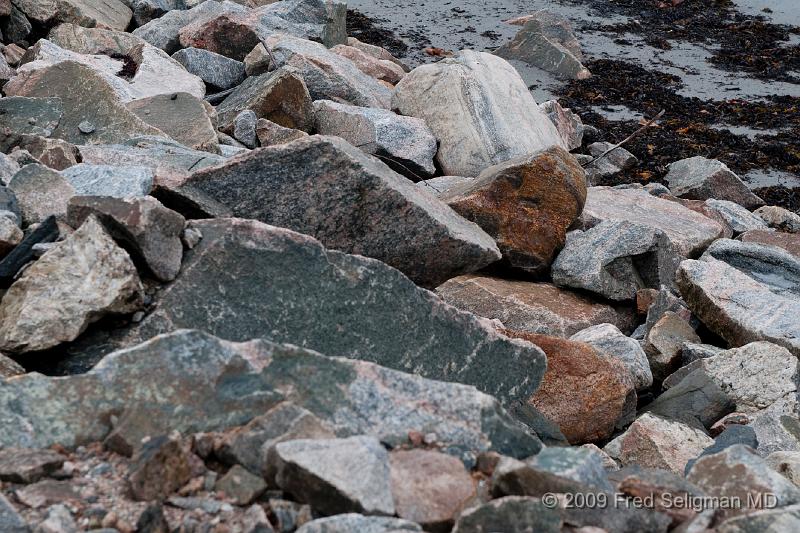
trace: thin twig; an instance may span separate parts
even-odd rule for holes
[[[270,63],[267,68],[268,72],[273,69],[274,69],[276,61],[272,52],[267,45],[265,40],[261,39],[260,42],[267,53],[269,57],[270,61]]]
[[[628,137],[610,148],[595,158],[582,165],[584,168],[607,156],[608,154],[621,147],[650,126],[665,114],[665,110],[662,109],[657,115],[648,121]]]

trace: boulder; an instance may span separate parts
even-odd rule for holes
[[[12,96],[6,91],[6,97],[0,99],[0,127],[16,135],[30,134],[48,137],[56,130],[64,114],[62,101],[60,97],[32,98],[17,96]],[[0,148],[5,152],[10,151],[13,146],[9,141],[14,137],[10,135],[5,139],[0,140]]]
[[[256,126],[258,119],[255,113],[248,109],[241,112],[234,117],[232,132],[234,138],[247,148],[252,149],[258,147],[258,140],[256,132]]]
[[[722,235],[723,229],[718,223],[675,202],[655,197],[642,189],[622,189],[607,187],[588,187],[587,197],[582,216],[584,228],[591,227],[608,220],[625,221],[659,230],[665,233],[678,252],[685,257],[699,254],[712,242]]]
[[[295,533],[350,533],[356,531],[363,533],[391,533],[411,531],[416,532],[421,532],[422,528],[411,522],[397,518],[374,516],[366,516],[356,513],[345,513],[318,519],[306,523],[297,529]]]
[[[118,198],[146,196],[152,189],[154,176],[151,170],[146,167],[132,166],[97,165],[86,163],[82,163],[69,167],[61,174],[75,190],[75,194],[89,196],[109,196]]]
[[[567,149],[572,150],[579,148],[582,144],[584,130],[584,126],[579,116],[568,108],[562,107],[557,100],[549,100],[538,105],[543,112],[544,112],[555,126],[562,138]]]
[[[79,229],[51,248],[18,279],[5,294],[0,305],[0,349],[12,352],[27,352],[46,349],[73,340],[85,330],[89,324],[110,313],[132,313],[142,307],[143,290],[135,268],[127,253],[116,245],[95,218],[89,218]]]
[[[297,69],[305,83],[313,100],[329,99],[365,107],[390,108],[391,91],[379,81],[363,73],[352,61],[329,50],[321,44],[285,34],[277,34],[269,37],[264,42],[271,52],[271,69],[289,66]]]
[[[4,379],[12,377],[25,374],[26,370],[20,365],[13,360],[8,357],[4,355],[0,354],[0,379]]]
[[[276,468],[276,481],[279,487],[301,501],[309,504],[323,514],[334,514],[349,512],[386,515],[390,516],[395,514],[390,474],[388,453],[375,437],[357,436],[344,439],[293,440],[276,444],[269,452],[268,460]]]
[[[400,66],[393,62],[377,58],[357,48],[348,45],[340,44],[333,47],[331,51],[348,59],[354,63],[361,71],[369,76],[384,82],[394,85],[400,81],[405,74],[405,70]]]
[[[800,505],[792,505],[781,508],[775,509],[756,510],[745,515],[735,516],[721,522],[715,529],[720,533],[755,533],[772,529],[776,531],[792,531],[800,527]]]
[[[580,216],[586,197],[584,173],[573,157],[561,147],[553,146],[541,152],[515,159],[487,168],[475,179],[447,190],[440,197],[458,213],[476,223],[495,239],[502,254],[504,264],[531,274],[545,273],[565,241],[567,228]]]
[[[23,233],[15,221],[7,216],[2,215],[0,218],[0,258],[6,255],[23,240]]]
[[[168,436],[160,435],[146,440],[139,451],[134,456],[130,464],[127,478],[131,494],[134,500],[139,501],[163,500],[182,487],[191,479],[192,472],[191,461],[191,453],[178,436]]]
[[[62,170],[78,163],[79,157],[78,148],[74,145],[60,139],[55,139],[47,138],[36,135],[21,134],[16,143],[16,147],[29,153],[34,157],[42,164],[54,170]]]
[[[190,94],[182,92],[176,92],[170,95],[164,94],[138,99],[126,105],[127,109],[144,121],[185,146],[197,150],[216,152],[218,143],[216,128],[211,118],[205,102]]]
[[[308,136],[306,132],[299,130],[282,126],[267,119],[262,119],[257,120],[256,127],[256,135],[261,147],[265,147],[288,143]]]
[[[29,533],[30,531],[26,521],[18,514],[15,508],[4,495],[0,494],[0,527],[4,532],[11,533]]]
[[[757,209],[754,214],[760,217],[770,227],[783,232],[792,233],[800,233],[800,215],[778,206],[764,206]]]
[[[533,154],[554,145],[564,147],[564,142],[553,124],[539,108],[516,70],[503,59],[486,53],[463,50],[455,57],[418,67],[404,77],[395,90],[391,106],[404,115],[424,119],[433,132],[440,144],[437,160],[444,173],[451,175],[476,176],[488,167],[512,159]]]
[[[118,198],[103,196],[76,196],[70,200],[67,210],[67,220],[74,228],[82,225],[84,221],[93,215],[99,219],[114,238],[119,242],[138,260],[142,261],[159,281],[170,281],[176,277],[180,269],[183,252],[181,237],[185,224],[184,217],[175,212],[164,207],[160,202],[149,196],[134,198]]]
[[[65,218],[67,202],[75,193],[75,189],[66,178],[59,173],[37,164],[31,164],[25,166],[18,172],[14,176],[9,183],[9,189],[16,197],[22,216],[22,222],[25,226],[41,222],[51,215],[61,219]]]
[[[0,481],[23,484],[30,484],[48,476],[60,469],[65,461],[66,457],[52,450],[40,449],[3,448],[0,452]]]
[[[377,59],[382,60],[389,61],[401,67],[406,72],[410,69],[399,59],[395,57],[387,50],[381,47],[363,42],[352,36],[347,38],[346,44],[351,47],[355,48]]]
[[[714,199],[731,201],[749,209],[755,208],[763,205],[763,200],[752,193],[745,183],[722,162],[700,156],[697,156],[672,163],[665,179],[672,193],[677,197],[695,200],[701,200]]]
[[[43,2],[36,0],[14,0],[14,6],[18,9],[30,20],[44,26],[51,26],[61,22],[68,22],[89,27],[97,27],[123,31],[129,26],[133,13],[126,4],[120,0],[105,0],[101,3],[88,0],[56,0],[52,2]]]
[[[618,174],[626,170],[633,169],[638,163],[638,159],[630,152],[609,142],[595,142],[586,147],[591,155],[585,156],[579,156],[581,163],[584,167],[587,175],[587,180],[590,184],[595,185],[602,183],[604,179]],[[600,158],[602,154],[607,154]]]
[[[561,533],[563,521],[559,511],[546,505],[538,498],[514,496],[499,498],[467,510],[459,516],[452,533],[485,533],[497,531],[535,531],[539,533]]]
[[[3,185],[8,184],[11,179],[20,169],[20,165],[14,160],[9,157],[0,151],[0,181]]]
[[[185,433],[223,430],[247,423],[286,398],[328,423],[339,437],[369,434],[387,442],[405,442],[410,431],[436,432],[438,441],[446,448],[468,456],[490,449],[513,456],[528,456],[541,450],[541,443],[503,410],[495,399],[468,386],[438,382],[358,361],[329,357],[294,346],[275,344],[264,340],[237,344],[227,342],[198,331],[182,331],[152,339],[142,345],[112,353],[87,373],[54,379],[33,373],[0,383],[0,418],[6,431],[0,433],[1,446],[47,447],[57,443],[69,448],[103,439],[111,431],[109,412],[120,413],[114,432],[118,435],[126,432],[130,442],[140,446],[142,438],[177,431]]]
[[[446,197],[447,192],[455,187],[465,185],[474,180],[474,178],[459,176],[440,176],[438,177],[421,181],[417,185],[429,191],[439,198]]]
[[[781,248],[785,250],[797,258],[800,258],[800,235],[766,230],[752,230],[744,233],[737,238],[744,242],[751,242],[773,246]]]
[[[28,38],[33,28],[31,23],[23,12],[11,3],[11,9],[8,17],[0,18],[0,29],[4,37],[4,41],[8,43],[19,43],[24,44],[23,41]]]
[[[647,356],[639,343],[635,340],[625,335],[613,324],[604,323],[589,327],[578,332],[571,336],[568,340],[589,344],[600,352],[620,360],[630,372],[634,379],[636,390],[648,389],[653,384],[653,376]]]
[[[644,343],[644,348],[647,355],[654,378],[659,381],[663,381],[667,376],[680,367],[684,343],[698,343],[702,341],[688,322],[672,311],[668,311],[647,332]]]
[[[655,288],[673,285],[674,274],[681,259],[666,233],[656,228],[620,220],[607,220],[583,232],[578,230],[567,234],[566,244],[552,265],[552,277],[555,284],[560,286],[588,290],[609,299],[619,301],[634,300],[638,291],[643,288]]]
[[[0,287],[5,288],[9,287],[15,280],[19,271],[29,263],[35,257],[34,248],[37,244],[45,244],[56,240],[60,235],[60,231],[55,216],[50,215],[28,232],[28,233],[18,245],[0,261]]]
[[[258,220],[314,236],[330,248],[375,258],[399,269],[420,285],[434,287],[452,277],[481,268],[499,259],[499,253],[493,240],[477,226],[463,219],[436,198],[418,189],[411,182],[342,140],[334,137],[313,136],[285,144],[257,150],[237,157],[220,166],[195,173],[182,187],[197,190],[230,209],[235,216]]]
[[[191,47],[180,50],[173,54],[172,58],[185,67],[187,71],[199,77],[208,85],[218,90],[223,91],[237,86],[245,80],[246,76],[244,63],[204,49]]]
[[[248,505],[261,495],[267,489],[267,485],[262,477],[251,473],[246,469],[236,464],[222,477],[215,483],[215,490],[222,493],[236,504],[241,506]]]
[[[766,229],[767,225],[763,220],[740,205],[731,201],[723,200],[709,199],[704,202],[704,207],[709,210],[729,227],[735,235],[751,230]]]
[[[613,324],[624,332],[631,332],[635,326],[636,317],[632,309],[594,301],[581,294],[562,289],[550,284],[510,280],[478,275],[465,275],[450,280],[436,288],[437,294],[446,302],[458,308],[489,319],[498,320],[511,330],[562,337],[568,337],[588,327],[605,323]]]
[[[395,170],[415,181],[435,174],[436,170],[433,159],[436,154],[437,146],[436,140],[424,121],[416,118],[399,116],[387,110],[346,105],[327,100],[314,101],[314,129],[318,134],[339,136],[366,153],[375,155]]]

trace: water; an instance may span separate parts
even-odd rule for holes
[[[734,0],[738,10],[744,14],[764,16],[772,22],[778,24],[784,24],[800,26],[800,2],[797,0]],[[769,8],[773,13],[764,13],[763,8]]]

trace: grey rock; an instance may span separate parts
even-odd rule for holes
[[[215,491],[223,493],[237,505],[243,506],[251,503],[267,489],[267,485],[261,476],[251,473],[243,467],[236,465],[230,469],[227,473],[216,482]]]
[[[26,373],[26,370],[20,365],[13,360],[8,357],[4,355],[0,354],[0,379],[3,379],[24,374]]]
[[[758,448],[758,442],[755,431],[749,426],[734,424],[726,429],[714,439],[714,443],[710,446],[704,449],[697,459],[718,453],[734,445],[743,445],[753,449]],[[686,472],[688,473],[696,461],[696,459],[692,459],[687,463]]]
[[[399,82],[404,76],[406,72],[402,67],[390,61],[379,59],[357,48],[348,45],[340,44],[333,47],[331,51],[350,60],[364,73],[376,79],[387,83],[393,85]]]
[[[373,516],[366,516],[355,513],[344,513],[329,517],[321,518],[306,523],[297,529],[297,533],[350,533],[354,531],[361,533],[391,533],[401,531],[410,531],[421,532],[423,528],[412,522],[396,518]]]
[[[7,184],[11,179],[20,169],[20,167],[18,163],[3,153],[0,153],[0,180],[3,184]]]
[[[65,218],[67,202],[75,193],[75,189],[65,177],[59,173],[41,165],[31,164],[22,168],[11,180],[8,187],[14,194],[17,199],[23,222],[26,226],[35,223],[41,222],[51,214],[61,219]]]
[[[528,155],[555,145],[565,147],[564,142],[554,125],[539,108],[516,70],[504,60],[490,54],[465,50],[455,57],[415,68],[396,86],[391,106],[404,115],[424,119],[441,145],[436,159],[446,175],[476,176],[487,167],[518,157]]]
[[[186,0],[126,0],[126,4],[133,12],[133,17],[137,26],[141,26],[173,10],[183,9],[187,9]]]
[[[770,467],[791,481],[797,486],[800,481],[800,453],[796,451],[777,451],[770,454],[765,458]]]
[[[718,199],[731,201],[747,208],[754,208],[763,205],[763,201],[749,190],[746,184],[723,163],[719,161],[697,156],[672,163],[669,167],[669,172],[665,178],[673,194],[678,197],[696,200]]]
[[[699,359],[704,359],[718,355],[726,350],[709,344],[704,344],[685,342],[681,348],[681,365],[685,366]]]
[[[16,215],[13,213],[6,211],[10,216],[0,216],[0,257],[4,256],[22,241],[23,237],[23,233],[17,224]]]
[[[643,344],[655,379],[661,381],[680,366],[683,345],[688,342],[697,343],[702,341],[690,324],[679,315],[671,311],[667,311],[647,332]]]
[[[252,149],[258,147],[258,138],[256,132],[256,124],[259,119],[252,110],[246,109],[235,116],[233,123],[233,137],[245,146]]]
[[[260,75],[266,73],[270,70],[270,63],[271,59],[267,50],[263,44],[259,43],[246,55],[243,61],[247,76],[251,77]]]
[[[624,221],[609,220],[593,227],[584,232],[576,231],[567,234],[566,244],[552,265],[552,278],[557,285],[588,290],[613,300],[633,300],[639,288],[656,288],[662,285],[672,285],[675,271],[681,259],[665,233],[657,228]]]
[[[512,496],[499,498],[464,511],[457,520],[453,533],[489,533],[497,531],[551,533],[561,533],[563,522],[560,512],[543,504],[539,498]]]
[[[460,176],[440,176],[435,178],[430,179],[419,182],[418,186],[427,190],[440,198],[446,197],[449,190],[466,185],[475,178]]]
[[[632,168],[638,164],[638,160],[633,154],[621,147],[615,149],[600,159],[595,159],[613,147],[614,145],[608,142],[595,142],[587,147],[591,155],[584,163],[587,175],[587,179],[590,184],[596,184],[603,178],[615,175],[625,170]],[[592,164],[587,164],[593,160]]]
[[[191,47],[180,50],[171,56],[180,63],[191,73],[199,77],[208,85],[221,91],[235,87],[244,81],[246,76],[244,63],[204,49]]]
[[[275,145],[288,143],[301,138],[308,136],[307,132],[291,128],[287,128],[269,120],[261,118],[256,122],[256,134],[261,147],[266,147]]]
[[[32,30],[32,25],[28,19],[22,11],[12,4],[10,15],[6,18],[0,19],[0,30],[4,38],[5,42],[12,43],[19,43],[25,40],[30,34]]]
[[[332,135],[339,136],[368,154],[374,154],[398,172],[416,180],[432,175],[436,172],[433,159],[437,150],[437,141],[423,120],[400,116],[387,110],[346,105],[327,100],[321,100],[314,103],[314,123],[316,132],[323,135]]]
[[[173,139],[189,148],[216,153],[218,149],[217,133],[210,106],[202,100],[191,94],[184,92],[176,92],[171,94],[159,94],[151,97],[141,98],[127,104],[126,108],[145,122],[158,129]]]
[[[800,215],[778,206],[765,206],[757,209],[754,214],[758,216],[772,228],[789,233],[800,233]]]
[[[26,134],[46,136],[51,136],[58,126],[63,115],[62,100],[57,97],[38,98],[18,96],[8,96],[0,100],[0,127],[9,129],[12,134]],[[3,144],[2,148],[6,151],[11,149]]]
[[[731,201],[723,200],[710,199],[705,201],[704,205],[709,209],[716,213],[731,229],[736,235],[751,230],[766,229],[767,225],[761,218],[755,215],[740,205]]]
[[[9,533],[30,533],[30,530],[25,520],[17,512],[13,506],[4,495],[0,494],[0,530]]]
[[[579,116],[571,111],[569,108],[564,108],[559,104],[557,100],[550,100],[539,104],[540,109],[544,112],[553,123],[564,141],[566,147],[571,150],[578,148],[582,145],[584,126]]]
[[[78,533],[78,526],[73,517],[71,512],[67,506],[62,504],[49,506],[45,520],[38,525],[33,533]]]
[[[410,181],[338,138],[313,136],[286,144],[265,148],[240,156],[221,166],[196,173],[182,187],[196,189],[231,209],[234,215],[292,229],[319,238],[327,247],[379,259],[400,270],[422,286],[433,287],[456,275],[478,269],[499,259],[500,255],[493,240],[476,225],[463,219],[439,200],[415,187]]]
[[[10,286],[16,278],[17,273],[35,257],[34,247],[39,244],[48,243],[56,240],[60,236],[60,231],[56,221],[56,217],[51,215],[46,218],[27,234],[20,244],[16,246],[13,250],[0,261],[0,285],[4,288]]]
[[[715,529],[720,533],[759,533],[765,531],[793,531],[800,527],[800,505],[791,505],[785,507],[774,509],[757,510],[748,514],[731,518],[723,521]]]
[[[12,352],[27,352],[49,348],[75,339],[93,322],[107,314],[135,312],[142,306],[143,290],[135,268],[127,253],[116,245],[95,218],[89,218],[81,227],[47,252],[21,275],[6,293],[0,306],[0,349]]]
[[[146,167],[128,166],[97,165],[85,163],[80,163],[63,171],[62,175],[72,185],[77,195],[92,196],[109,196],[118,198],[147,196],[152,188],[153,182],[153,172]]]
[[[604,353],[622,361],[629,370],[634,378],[637,390],[649,388],[653,382],[653,377],[647,357],[639,342],[623,334],[615,325],[604,323],[584,329],[571,336],[570,340],[587,343]]]
[[[392,496],[388,453],[375,437],[357,436],[344,439],[324,439],[288,441],[276,444],[269,452],[268,459],[276,469],[276,481],[279,487],[301,501],[309,504],[323,514],[335,514],[343,512],[390,515],[396,513]]]
[[[33,0],[15,0],[13,4],[31,20],[43,25],[52,24],[60,22],[73,22],[90,27],[99,26],[117,30],[126,30],[132,18],[132,12],[121,0],[105,0],[100,4],[86,0],[60,0],[50,3],[44,3]]]
[[[377,80],[365,74],[351,61],[327,49],[321,44],[288,35],[277,34],[270,37],[265,41],[274,59],[272,68],[291,66],[297,68],[307,87],[313,100],[330,99],[365,107],[390,108],[391,91]]]
[[[390,61],[401,67],[404,71],[408,72],[410,69],[402,61],[395,57],[388,51],[382,47],[362,42],[353,36],[347,38],[346,44],[359,50],[377,59],[381,60]]]

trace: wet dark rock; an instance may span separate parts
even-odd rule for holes
[[[59,236],[59,231],[55,217],[51,215],[44,220],[32,231],[6,256],[0,262],[0,286],[7,287],[10,285],[21,268],[34,258],[34,253],[33,248],[36,244],[54,242]]]

